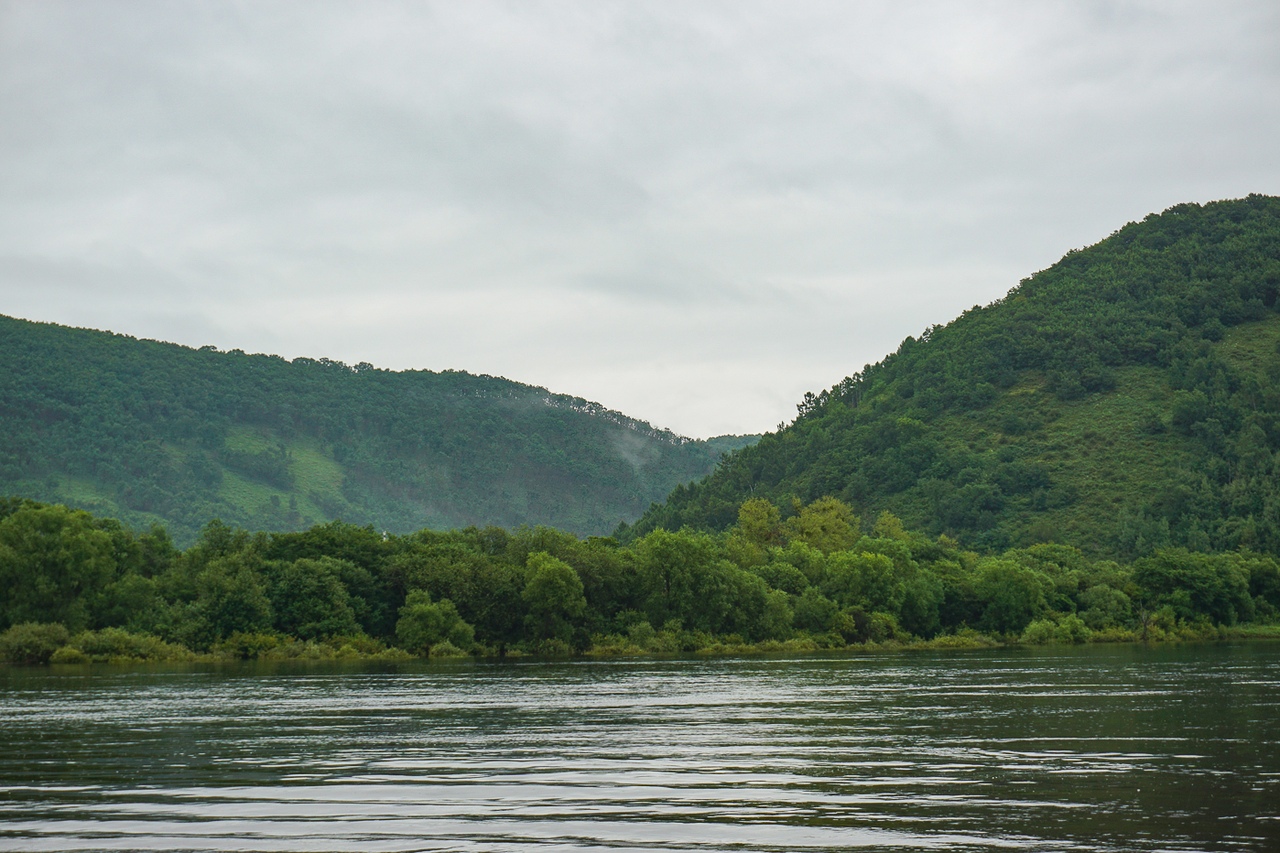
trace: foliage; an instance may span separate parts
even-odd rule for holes
[[[430,651],[440,656],[439,647],[447,643],[454,650],[468,650],[474,643],[474,628],[461,619],[454,604],[447,599],[433,603],[429,594],[421,589],[408,593],[405,605],[400,610],[400,617],[396,625],[396,637],[402,647],[409,651],[421,654]]]
[[[351,565],[327,556],[316,558],[303,558],[292,562],[272,564],[267,569],[270,602],[275,614],[275,625],[284,633],[304,639],[316,639],[328,636],[358,633],[360,629],[351,604],[351,595],[343,581],[344,575],[352,576]]]
[[[111,536],[96,528],[90,515],[58,506],[25,506],[0,521],[0,588],[6,590],[0,608],[0,618],[5,624],[19,622],[60,622],[75,630],[86,627],[96,593],[114,573],[115,564]]]
[[[751,436],[692,441],[587,401],[499,378],[449,371],[391,371],[333,361],[189,348],[106,333],[0,317],[0,428],[8,438],[0,448],[0,490],[116,516],[144,528],[161,521],[181,544],[190,544],[208,518],[278,530],[300,530],[337,518],[402,534],[427,526],[549,524],[581,534],[603,534],[632,519],[674,486],[708,474],[723,453],[743,446]]]
[[[38,664],[47,663],[56,650],[66,644],[69,634],[65,626],[57,623],[41,623],[27,622],[10,627],[0,635],[0,660],[22,664]]]
[[[903,341],[896,352],[818,394],[807,394],[793,423],[732,454],[704,481],[677,489],[625,533],[635,539],[659,528],[722,531],[739,522],[739,506],[755,517],[766,500],[791,517],[744,527],[746,542],[758,545],[780,524],[795,533],[805,521],[793,508],[832,495],[867,516],[890,510],[913,529],[946,535],[987,554],[1048,541],[1073,545],[1091,556],[1131,560],[1171,546],[1200,552],[1245,549],[1280,554],[1280,350],[1280,199],[1256,195],[1236,201],[1180,205],[1132,224],[1023,281],[1002,299]]]
[[[33,589],[52,590],[41,612],[73,615],[83,626],[27,619],[0,621],[0,657],[11,662],[62,663],[186,659],[195,654],[220,658],[305,660],[482,654],[660,654],[841,648],[854,644],[973,646],[996,642],[1075,643],[1104,640],[1217,638],[1238,625],[1280,620],[1280,562],[1273,556],[1242,550],[1214,554],[1164,547],[1129,564],[1095,559],[1071,545],[1042,544],[985,555],[961,547],[954,539],[915,532],[894,515],[882,514],[867,529],[840,500],[826,497],[793,509],[792,517],[821,522],[785,524],[780,508],[756,498],[739,514],[744,523],[722,533],[656,530],[627,545],[596,537],[584,539],[547,528],[427,530],[404,536],[373,534],[366,528],[328,523],[300,533],[254,534],[212,522],[186,551],[173,549],[155,528],[143,534],[81,512],[25,502],[0,523],[43,524],[56,548],[11,545],[12,575]],[[105,565],[99,547],[104,536],[112,543]],[[369,615],[385,607],[391,620]]]
[[[53,662],[111,662],[186,660],[193,657],[190,651],[179,645],[168,643],[153,635],[132,633],[121,628],[105,628],[100,630],[82,632],[71,639],[65,649],[61,649]],[[72,650],[74,654],[63,654],[67,649]]]
[[[528,578],[521,595],[527,611],[526,622],[526,633],[537,641],[557,639],[565,643],[570,643],[586,612],[587,607],[582,580],[571,566],[545,552],[538,552],[529,556],[526,568]]]

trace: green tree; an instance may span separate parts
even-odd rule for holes
[[[411,590],[424,588],[435,600],[448,599],[455,604],[463,619],[474,626],[479,640],[502,648],[519,640],[524,625],[524,607],[521,594],[526,581],[522,567],[513,565],[504,557],[484,552],[462,535],[456,534],[434,534],[410,545],[388,563],[389,586]]]
[[[113,578],[116,570],[111,537],[94,526],[94,519],[87,513],[60,506],[23,506],[0,522],[0,589],[5,590],[0,602],[0,627],[25,622],[60,623],[75,631],[88,627],[91,607],[95,599]]]
[[[814,634],[825,634],[836,630],[836,620],[840,611],[836,603],[821,594],[817,588],[809,587],[795,599],[793,620],[796,628]]]
[[[1201,615],[1208,616],[1214,623],[1230,625],[1253,616],[1253,602],[1249,592],[1249,573],[1242,560],[1234,555],[1212,555],[1195,553],[1179,548],[1160,549],[1149,557],[1134,561],[1133,580],[1147,595],[1155,606],[1171,605],[1178,617],[1190,621]]]
[[[1122,591],[1105,584],[1098,584],[1088,588],[1080,595],[1081,618],[1088,627],[1094,630],[1125,625],[1132,617],[1132,604],[1130,598]]]
[[[194,607],[194,618],[187,624],[178,626],[177,637],[194,648],[206,648],[213,642],[237,632],[252,633],[270,629],[272,622],[272,610],[263,579],[243,555],[234,554],[213,559],[196,578],[197,595]]]
[[[799,509],[799,513],[786,521],[785,528],[788,538],[806,543],[825,554],[848,549],[853,546],[859,536],[860,521],[850,506],[833,497],[827,496],[818,499]]]
[[[573,641],[575,628],[580,625],[587,606],[582,581],[571,566],[545,552],[529,554],[527,566],[527,581],[521,596],[527,609],[526,630],[531,637],[538,640],[556,639],[568,643]]]
[[[719,561],[710,576],[716,580],[719,594],[714,596],[714,605],[694,626],[712,633],[733,633],[749,641],[788,638],[792,633],[793,614],[787,593],[772,589],[755,573],[743,570],[725,561]]]
[[[348,591],[341,581],[344,571],[354,571],[356,567],[331,557],[297,559],[293,562],[271,564],[268,573],[270,580],[269,595],[275,614],[275,625],[281,632],[304,639],[311,639],[359,633],[360,629]]]
[[[910,535],[906,530],[900,518],[893,514],[886,511],[879,514],[872,528],[871,536],[875,538],[884,539],[901,540],[905,541],[910,539]]]
[[[811,586],[806,574],[791,563],[779,561],[773,561],[764,565],[752,568],[752,572],[760,577],[772,588],[794,595],[798,595]]]
[[[764,548],[781,544],[782,529],[780,509],[769,500],[762,498],[752,498],[743,502],[739,508],[737,531],[744,540],[760,548]]]
[[[153,632],[162,619],[165,605],[160,595],[157,582],[152,578],[135,573],[128,573],[108,585],[101,596],[95,620],[96,627],[122,627],[134,632]]]
[[[709,572],[716,557],[716,549],[710,537],[688,531],[673,533],[660,529],[647,535],[633,545],[646,614],[651,625],[662,625],[673,619],[687,621],[693,610],[704,602],[698,602],[694,596],[696,578]]]
[[[929,638],[937,634],[941,627],[941,608],[944,598],[944,588],[942,582],[932,571],[922,569],[911,574],[901,585],[902,598],[896,615],[902,628],[911,633],[922,637]]]
[[[447,599],[432,603],[430,594],[423,590],[415,590],[409,593],[405,605],[400,609],[395,631],[399,645],[409,651],[420,654],[427,654],[433,646],[447,642],[464,651],[469,650],[474,644],[474,628],[462,619],[453,603]]]
[[[989,558],[978,563],[975,588],[983,607],[979,628],[1004,633],[1021,634],[1028,624],[1047,611],[1047,594],[1053,587],[1052,581],[1044,574],[1028,568],[1013,560]]]
[[[897,612],[901,605],[902,591],[899,576],[892,560],[888,556],[873,553],[845,551],[833,555],[828,559],[826,579],[822,591],[839,604],[846,606],[858,606],[870,611]]]

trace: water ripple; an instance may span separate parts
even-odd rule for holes
[[[102,668],[89,675],[73,671],[0,669],[0,850],[438,850],[683,851],[882,850],[1183,851],[1280,849],[1280,645],[1246,644],[1149,650],[1133,647],[831,658],[580,662],[548,664]]]

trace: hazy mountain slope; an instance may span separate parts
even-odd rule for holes
[[[455,372],[387,371],[361,365],[189,348],[106,333],[0,317],[0,492],[85,507],[139,525],[162,520],[179,540],[188,540],[211,517],[257,529],[298,529],[333,517],[395,531],[477,525],[547,524],[582,534],[605,534],[683,482],[704,476],[724,451],[750,439],[689,440],[586,401],[498,378]]]
[[[1245,200],[1178,206],[1127,227],[1020,283],[1006,298],[904,342],[897,352],[818,395],[807,395],[794,424],[735,454],[704,482],[675,492],[643,517],[634,530],[667,527],[725,528],[747,496],[808,500],[830,493],[867,514],[890,509],[915,526],[955,536],[970,545],[992,548],[1050,540],[1072,543],[1096,555],[1135,556],[1165,542],[1199,548],[1252,547],[1280,551],[1280,491],[1277,487],[1276,449],[1280,448],[1280,320],[1280,199],[1252,195]]]

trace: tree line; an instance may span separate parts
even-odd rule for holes
[[[1073,642],[1215,636],[1234,625],[1275,622],[1280,615],[1280,561],[1246,550],[1212,553],[1167,546],[1129,563],[1091,559],[1074,547],[1049,543],[979,555],[949,538],[910,530],[888,512],[864,524],[847,503],[826,497],[783,507],[758,497],[740,503],[735,524],[724,532],[655,529],[624,544],[610,537],[584,538],[546,527],[480,528],[392,535],[370,527],[331,521],[300,532],[254,533],[211,521],[192,546],[180,551],[160,526],[141,532],[85,512],[21,499],[0,501],[0,656],[19,662],[215,657],[266,657],[656,653],[783,648],[796,650],[893,643]]]

